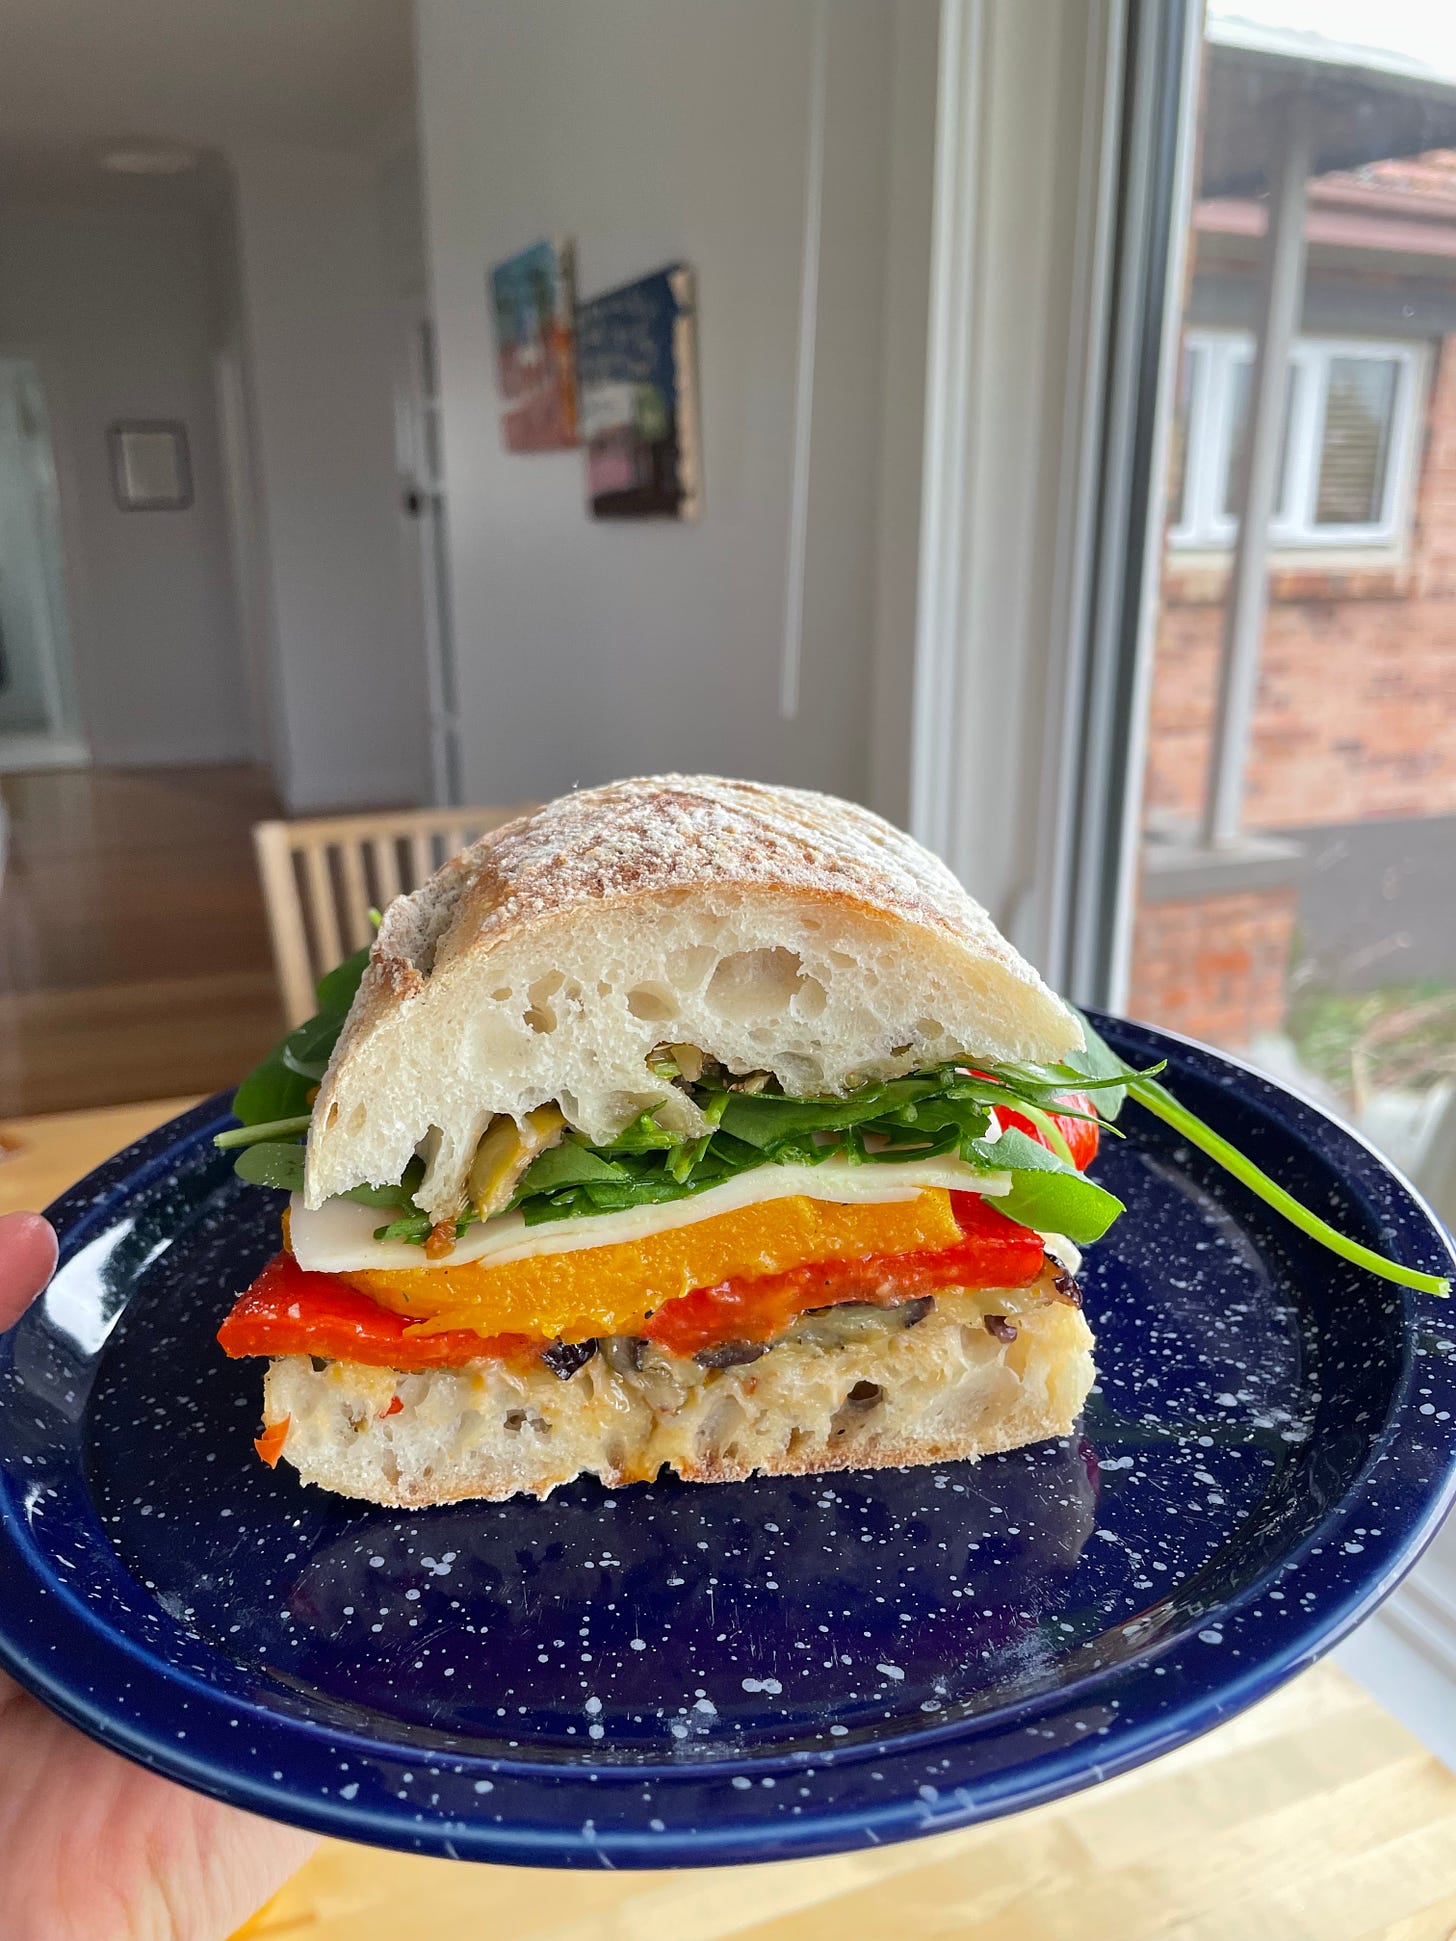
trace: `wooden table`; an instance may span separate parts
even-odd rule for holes
[[[719,1941],[877,1941],[883,1936],[956,1937],[956,1941],[1449,1941],[1456,1935],[1456,1778],[1342,1671],[1326,1661],[1241,1717],[1167,1758],[1067,1800],[1009,1820],[881,1850],[724,1872],[574,1874],[429,1861],[331,1841],[243,1931],[249,1941],[587,1941]],[[0,1212],[43,1203],[96,1161],[188,1102],[170,1101],[0,1125],[22,1150],[0,1164]]]

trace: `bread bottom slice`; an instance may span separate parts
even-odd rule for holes
[[[612,1487],[653,1479],[665,1466],[686,1480],[708,1482],[975,1458],[1069,1432],[1091,1387],[1093,1337],[1079,1308],[1056,1296],[1047,1277],[1031,1289],[992,1291],[937,1290],[933,1310],[910,1326],[897,1310],[836,1309],[804,1318],[756,1361],[710,1370],[637,1341],[613,1339],[566,1381],[539,1362],[523,1368],[492,1361],[416,1374],[294,1355],[271,1362],[265,1385],[265,1420],[289,1420],[282,1451],[306,1482],[386,1506],[417,1507],[475,1498],[500,1501],[520,1492],[544,1499],[555,1487],[589,1474]]]

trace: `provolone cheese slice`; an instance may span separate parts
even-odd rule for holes
[[[719,1185],[676,1201],[551,1221],[528,1228],[520,1211],[470,1226],[441,1267],[457,1268],[480,1260],[496,1264],[636,1241],[773,1200],[799,1197],[842,1205],[890,1203],[913,1200],[925,1189],[970,1190],[995,1197],[1010,1192],[1010,1174],[979,1172],[952,1156],[914,1162],[853,1164],[832,1160],[813,1166],[765,1164],[740,1173]],[[389,1218],[378,1210],[338,1198],[311,1212],[294,1194],[289,1214],[291,1247],[298,1264],[306,1270],[338,1274],[431,1270],[420,1247],[404,1242],[375,1240],[373,1232]]]

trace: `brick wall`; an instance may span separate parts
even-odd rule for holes
[[[1247,776],[1245,823],[1254,828],[1294,828],[1336,821],[1456,812],[1456,338],[1446,338],[1433,362],[1409,558],[1364,569],[1348,554],[1340,568],[1279,569],[1273,578]],[[1152,815],[1193,819],[1204,798],[1228,564],[1208,565],[1171,555],[1165,572],[1155,650],[1146,805]]]
[[[1136,918],[1129,1014],[1229,1048],[1246,1047],[1258,1033],[1278,1031],[1285,1010],[1285,977],[1294,933],[1297,896],[1292,887],[1181,900],[1141,902]]]
[[[1297,561],[1274,554],[1260,680],[1246,771],[1243,824],[1249,829],[1278,830],[1456,814],[1456,335],[1433,347],[1409,541],[1401,557],[1306,554]],[[1128,1009],[1135,1015],[1235,1048],[1283,1025],[1298,892],[1292,887],[1139,901]],[[1230,561],[1171,554],[1165,560],[1154,658],[1145,813],[1152,823],[1193,823],[1204,804]],[[1411,163],[1381,162],[1361,174],[1416,192],[1437,161],[1438,188],[1448,196],[1456,176],[1456,154]],[[1200,238],[1189,259],[1201,258],[1207,238]]]

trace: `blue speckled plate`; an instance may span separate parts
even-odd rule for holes
[[[208,1143],[227,1107],[213,1100],[118,1156],[57,1203],[63,1266],[45,1298],[0,1346],[0,1662],[75,1724],[135,1759],[239,1805],[361,1841],[530,1864],[659,1866],[788,1857],[894,1840],[1030,1806],[1168,1750],[1259,1697],[1331,1645],[1394,1586],[1451,1500],[1456,1446],[1456,1324],[1444,1305],[1378,1283],[1309,1245],[1134,1107],[1096,1169],[1130,1211],[1090,1257],[1084,1283],[1103,1373],[1077,1438],[973,1464],[728,1486],[576,1487],[536,1503],[389,1514],[331,1497],[255,1460],[261,1369],[224,1360],[212,1336],[231,1299],[276,1245],[277,1197],[240,1186]],[[1168,1057],[1173,1089],[1315,1206],[1414,1265],[1451,1269],[1451,1244],[1412,1191],[1351,1133],[1230,1061],[1150,1031],[1108,1021],[1107,1036],[1135,1062]]]

